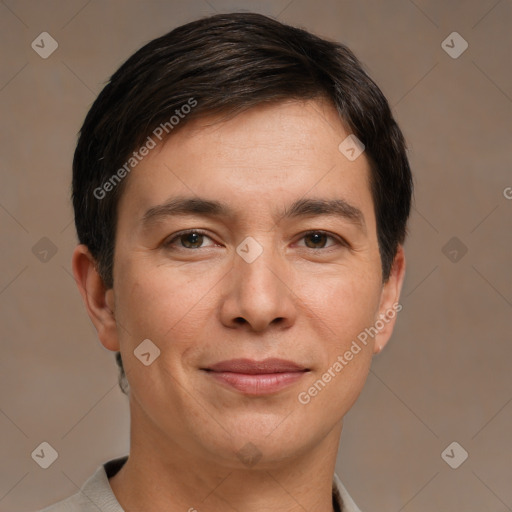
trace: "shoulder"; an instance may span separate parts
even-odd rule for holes
[[[95,473],[88,479],[77,493],[63,500],[38,511],[39,512],[123,512],[123,511],[111,489],[109,482],[109,477],[113,476],[122,466],[127,461],[127,456],[112,460],[98,467]]]
[[[361,512],[361,511],[352,498],[337,474],[334,472],[333,481],[333,491],[340,504],[340,510],[343,512]]]

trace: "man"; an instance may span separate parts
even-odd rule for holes
[[[360,394],[373,358],[389,341],[395,321],[405,269],[403,245],[413,186],[403,137],[391,114],[387,101],[348,48],[260,15],[247,13],[212,16],[180,27],[140,49],[115,73],[90,110],[82,128],[73,163],[73,199],[79,243],[73,254],[73,273],[102,345],[118,354],[122,388],[129,396],[131,416],[130,455],[100,466],[79,493],[45,511],[272,511],[351,512],[359,510],[334,471],[343,419]]]

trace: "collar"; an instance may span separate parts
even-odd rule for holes
[[[128,455],[111,460],[98,467],[95,473],[86,481],[81,490],[81,493],[90,498],[102,512],[124,512],[116,498],[109,483],[109,478],[113,477],[122,467],[128,458]],[[350,496],[347,490],[336,473],[333,474],[333,507],[336,512],[361,512]]]

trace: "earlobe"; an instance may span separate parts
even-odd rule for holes
[[[80,244],[75,248],[72,258],[72,264],[73,274],[81,295],[88,314],[96,329],[101,343],[108,349],[114,351],[119,351],[119,345],[116,326],[114,301],[112,289],[107,289],[96,268],[96,263],[87,246]]]
[[[374,354],[380,353],[388,342],[392,334],[398,313],[402,310],[402,306],[399,302],[400,295],[405,275],[405,255],[403,247],[400,245],[397,250],[389,278],[384,284],[382,288],[381,297],[378,313],[375,324],[378,332],[374,341]]]

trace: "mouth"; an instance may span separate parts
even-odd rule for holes
[[[294,362],[281,359],[271,358],[260,361],[245,359],[234,359],[220,362],[203,369],[215,382],[248,395],[264,395],[278,392],[290,386],[300,380],[310,369]]]

